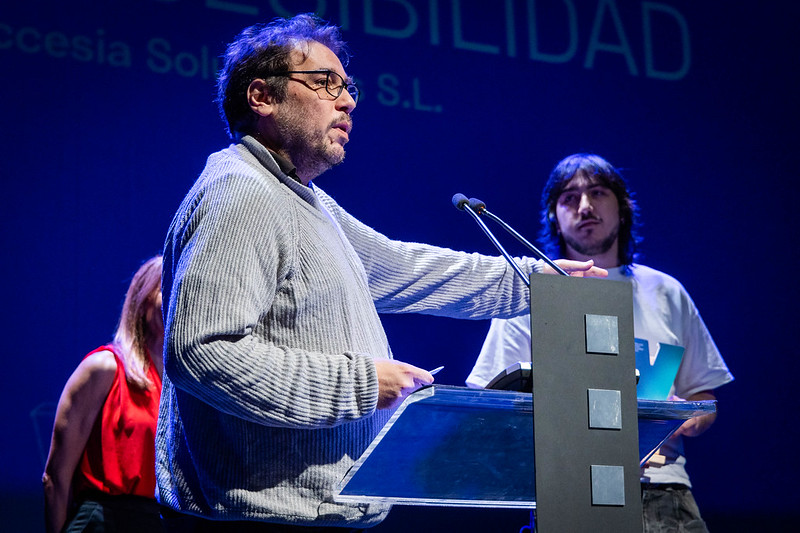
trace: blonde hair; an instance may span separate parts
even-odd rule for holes
[[[143,389],[149,389],[153,384],[146,374],[150,364],[147,347],[148,342],[164,334],[163,330],[154,332],[147,319],[147,313],[154,305],[161,288],[162,256],[155,256],[144,263],[133,276],[124,300],[118,326],[114,338],[113,344],[124,366],[127,382]],[[160,313],[161,309],[154,310]]]

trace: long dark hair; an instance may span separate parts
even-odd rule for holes
[[[565,257],[566,251],[564,240],[559,231],[556,213],[557,202],[567,183],[579,172],[584,172],[589,177],[609,188],[616,196],[619,206],[620,225],[618,239],[618,259],[621,265],[630,266],[639,256],[637,248],[641,240],[637,233],[639,225],[637,204],[618,170],[602,157],[594,154],[578,153],[569,156],[560,161],[553,169],[543,191],[541,199],[541,230],[538,239],[550,256]]]

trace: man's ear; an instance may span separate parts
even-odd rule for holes
[[[270,115],[274,112],[273,105],[274,99],[270,93],[265,80],[256,78],[249,85],[247,92],[247,98],[249,106],[257,115],[265,117]]]

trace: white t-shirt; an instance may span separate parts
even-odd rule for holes
[[[705,390],[712,390],[733,380],[733,376],[728,369],[689,295],[680,283],[671,276],[642,265],[633,264],[631,275],[626,275],[622,268],[610,270],[608,279],[631,282],[633,287],[634,335],[647,341],[651,351],[656,350],[659,342],[682,346],[685,350],[671,393],[683,399]],[[504,369],[516,362],[530,360],[531,348],[529,314],[512,319],[494,319],[475,365],[466,382],[469,387],[482,388]],[[692,487],[685,469],[682,438],[670,438],[658,452],[666,457],[666,465],[647,467],[641,482],[660,483],[680,483]]]

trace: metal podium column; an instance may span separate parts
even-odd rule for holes
[[[534,451],[537,532],[542,533],[616,532],[642,532],[642,514],[639,472],[638,429],[633,330],[632,287],[626,282],[533,274],[531,278],[531,315]]]

